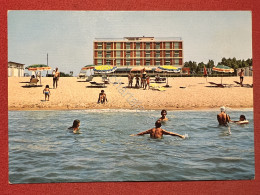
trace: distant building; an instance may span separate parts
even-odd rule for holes
[[[177,66],[183,68],[183,40],[179,37],[160,38],[148,37],[125,37],[122,39],[96,39],[93,44],[94,48],[92,49],[94,50],[93,63],[95,65],[104,65],[129,66],[155,66],[172,65]]]
[[[23,77],[24,75],[24,64],[13,62],[9,61],[8,64],[8,77]]]

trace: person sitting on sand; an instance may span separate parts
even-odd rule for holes
[[[101,90],[101,93],[99,93],[98,103],[104,104],[103,103],[105,104],[105,100],[107,103],[107,98],[105,92],[104,94],[104,90]]]
[[[241,69],[241,72],[239,72],[240,80],[240,85],[243,86],[244,73],[244,69]]]
[[[132,134],[131,136],[137,136],[146,134],[150,134],[150,137],[153,138],[163,138],[163,135],[166,135],[177,136],[183,139],[185,139],[185,136],[184,135],[176,134],[178,133],[169,132],[161,128],[161,124],[160,120],[157,120],[155,124],[155,128],[150,129],[146,131],[136,134]]]
[[[247,121],[245,115],[240,115],[240,117],[239,121],[231,121],[238,124],[248,124],[249,123],[248,119]]]
[[[49,86],[50,85],[46,85],[45,89],[43,90],[43,94],[45,94],[45,102],[47,97],[48,97],[48,102],[49,100],[50,93]]]
[[[229,126],[228,125],[228,123],[232,121],[231,120],[228,114],[226,114],[226,110],[224,106],[220,108],[221,111],[222,112],[217,115],[217,119],[219,123],[219,125]]]
[[[67,128],[70,130],[73,130],[74,135],[75,134],[79,133],[80,128],[79,130],[80,122],[80,120],[77,120],[77,119],[73,121],[73,123],[72,127]]]
[[[161,118],[160,118],[157,120],[164,121],[168,121],[168,120],[167,116],[166,118],[167,112],[166,110],[162,110],[161,113]]]

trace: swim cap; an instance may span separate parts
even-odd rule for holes
[[[220,108],[221,112],[225,112],[226,110],[226,108],[224,106]]]

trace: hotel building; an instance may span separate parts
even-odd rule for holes
[[[113,65],[121,67],[136,66],[154,66],[173,65],[177,67],[183,67],[183,40],[179,37],[159,38],[151,37],[125,37],[122,39],[95,39],[93,46],[94,46],[93,51],[93,65]]]

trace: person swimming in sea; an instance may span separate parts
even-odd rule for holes
[[[80,127],[80,120],[77,119],[73,121],[73,125],[67,129],[74,131],[72,132],[75,134],[81,133],[78,131],[80,130],[79,125]]]
[[[50,93],[49,86],[50,85],[46,85],[45,89],[43,90],[43,94],[45,94],[45,102],[47,98],[48,96],[48,102],[49,100]]]
[[[168,121],[168,118],[166,117],[167,113],[167,111],[163,109],[161,112],[161,118],[160,118],[157,120],[164,121]]]
[[[158,138],[163,138],[163,135],[166,135],[177,136],[183,139],[185,139],[185,136],[184,135],[176,134],[178,133],[169,132],[161,128],[161,121],[159,120],[157,120],[155,124],[155,127],[151,129],[145,131],[137,134],[133,134],[129,136],[138,136],[146,134],[150,134],[150,137],[153,138],[157,139]]]
[[[217,119],[219,123],[219,125],[228,126],[228,123],[231,122],[230,116],[227,114],[226,113],[226,109],[224,106],[220,108],[220,112],[221,111],[217,116]]]
[[[238,124],[248,124],[249,123],[248,119],[247,121],[245,115],[240,115],[240,117],[239,121],[231,121]]]

